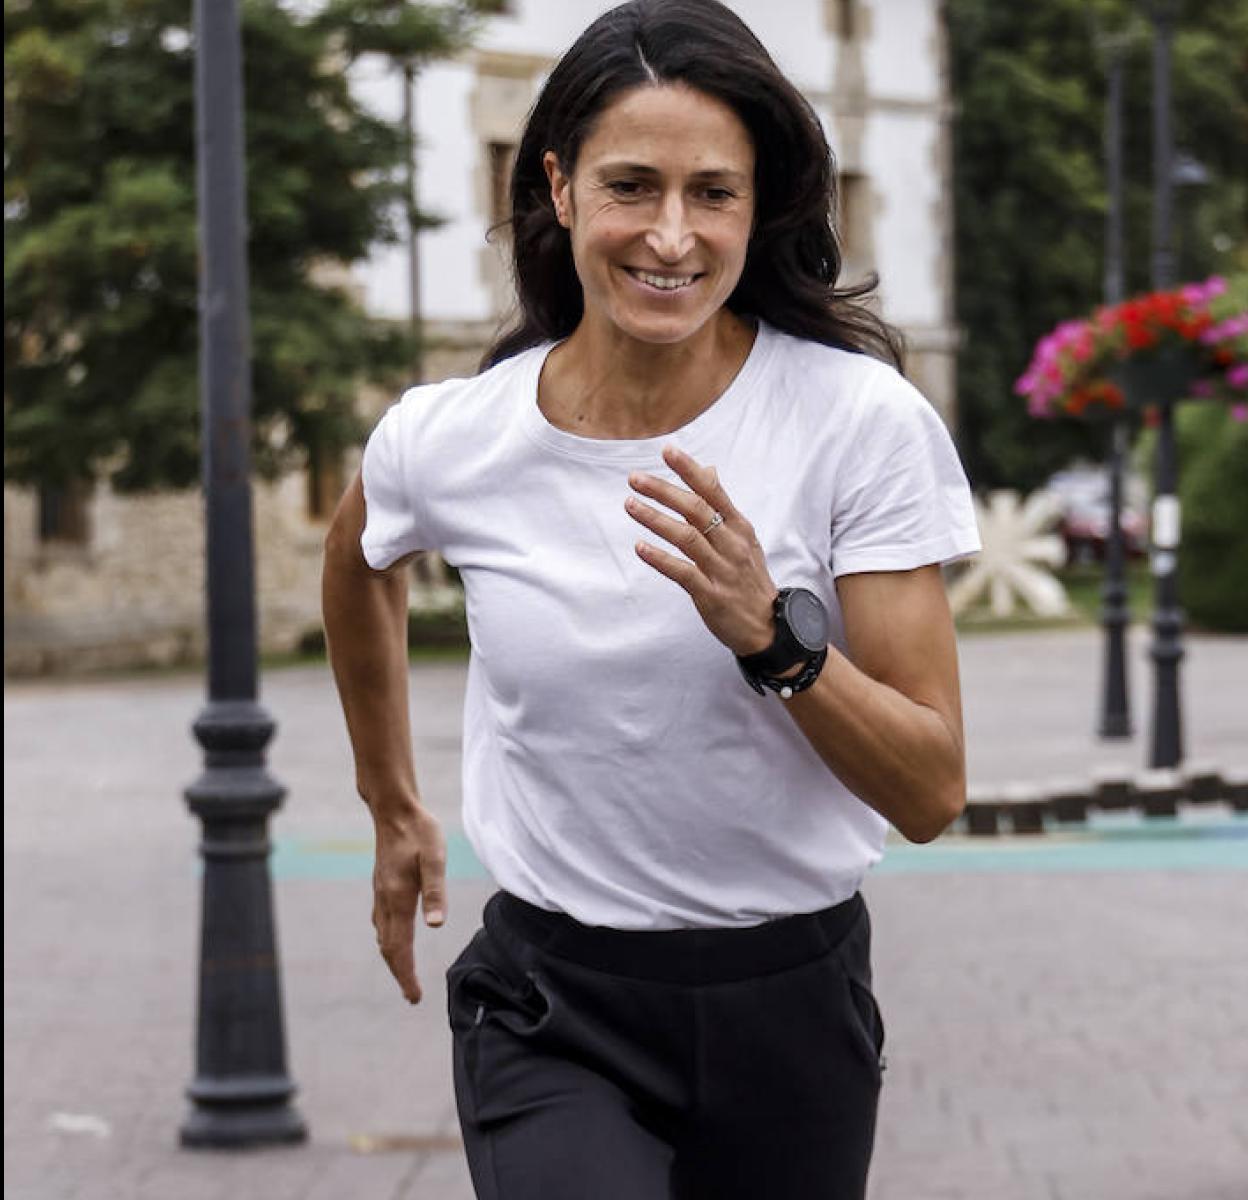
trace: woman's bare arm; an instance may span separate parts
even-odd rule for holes
[[[358,475],[337,507],[326,540],[322,586],[322,604],[329,656],[346,720],[354,757],[357,789],[373,816],[376,837],[373,920],[381,952],[408,1000],[415,1004],[421,997],[414,956],[415,917],[418,901],[423,907],[427,925],[440,925],[446,916],[445,843],[438,821],[421,803],[412,753],[408,692],[406,559],[380,572],[368,567],[359,544],[365,521],[365,500]]]
[[[858,796],[886,817],[909,841],[922,842],[934,840],[965,808],[966,781],[959,680],[954,630],[939,567],[841,576],[837,585],[848,643],[849,657],[832,649],[816,684],[786,701],[787,709],[825,763]]]

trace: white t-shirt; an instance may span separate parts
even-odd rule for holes
[[[759,696],[742,679],[732,654],[706,629],[685,591],[636,557],[637,539],[656,540],[624,512],[628,473],[638,468],[679,482],[659,454],[671,442],[717,471],[733,503],[754,525],[776,584],[811,588],[830,610],[832,644],[846,649],[834,578],[845,573],[908,569],[965,556],[979,548],[969,489],[947,430],[928,402],[894,369],[868,357],[797,339],[763,324],[735,381],[707,410],[673,434],[640,440],[590,440],[552,427],[537,407],[537,381],[550,345],[530,349],[473,378],[414,388],[384,415],[368,442],[362,466],[367,515],[361,548],[376,570],[417,549],[437,550],[462,574],[472,648],[464,716],[463,819],[471,846],[499,886],[540,907],[619,929],[743,926],[829,906],[850,897],[883,850],[888,822],[851,793],[823,763],[775,695]]]

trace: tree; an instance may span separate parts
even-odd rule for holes
[[[1126,63],[1127,291],[1148,291],[1151,197],[1151,44],[1141,5],[1122,0],[1045,0],[1043,4],[1005,5],[993,0],[948,0],[948,14],[956,114],[954,132],[957,314],[965,336],[958,363],[959,447],[975,486],[1033,488],[1076,453],[1097,453],[1096,431],[1066,422],[1033,422],[1012,389],[1037,340],[1063,319],[1087,313],[1102,300],[1104,222],[1107,203],[1103,159],[1105,79],[1093,27],[1136,33]],[[1211,177],[1199,195],[1177,195],[1176,222],[1181,274],[1189,279],[1248,266],[1248,0],[1186,0],[1180,11],[1174,54],[1173,112],[1177,147],[1202,163]]]
[[[191,0],[5,0],[5,477],[18,483],[63,485],[104,476],[122,490],[190,486],[199,475],[197,263]],[[472,26],[468,7],[407,5],[388,0],[332,0],[302,14],[271,0],[242,0],[255,467],[270,476],[358,437],[354,403],[361,382],[394,383],[412,354],[408,333],[364,314],[341,284],[342,268],[401,235],[403,134],[356,104],[345,69],[366,51],[418,62],[461,46]]]

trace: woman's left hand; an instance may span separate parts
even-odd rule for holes
[[[778,591],[769,574],[762,548],[749,521],[737,510],[723,488],[713,467],[705,466],[674,446],[664,447],[663,458],[690,490],[641,472],[631,474],[628,481],[633,490],[679,515],[673,516],[631,495],[624,504],[630,516],[686,556],[681,558],[642,540],[635,545],[638,555],[647,564],[685,589],[709,630],[737,656],[759,652],[770,646],[774,637],[773,602]]]

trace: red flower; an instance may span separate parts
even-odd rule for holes
[[[1248,330],[1237,323],[1246,319],[1244,286],[1215,277],[1202,283],[1188,284],[1174,290],[1135,296],[1113,306],[1100,306],[1089,317],[1063,321],[1037,343],[1031,362],[1015,385],[1015,391],[1027,399],[1028,411],[1035,416],[1079,415],[1099,410],[1121,410],[1136,401],[1113,382],[1120,370],[1137,361],[1149,376],[1156,363],[1187,362],[1193,375],[1191,395],[1220,396],[1227,392],[1230,371],[1248,362]]]

